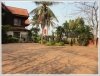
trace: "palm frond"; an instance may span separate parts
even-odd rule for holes
[[[42,6],[40,6],[36,8],[31,11],[30,14],[38,14],[40,12],[38,11],[42,9]]]
[[[54,5],[59,3],[60,2],[56,2],[44,1],[35,1],[35,3],[36,5],[45,4],[48,6]]]
[[[52,27],[54,28],[56,24],[52,21],[50,22]]]
[[[59,22],[57,18],[51,9],[48,7],[48,12],[51,16],[53,18],[58,22]]]

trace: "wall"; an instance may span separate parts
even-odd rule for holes
[[[13,31],[9,31],[8,30],[7,35],[12,35],[13,37]]]
[[[20,37],[19,41],[22,42],[27,42],[28,38],[27,40],[28,34],[28,32],[26,31],[17,31],[20,32]],[[8,30],[7,35],[12,35],[13,36],[14,35],[13,31],[9,31]]]

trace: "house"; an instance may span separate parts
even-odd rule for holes
[[[10,29],[7,33],[7,35],[11,35],[18,38],[20,42],[21,41],[27,41],[28,31],[28,30],[24,28],[29,25],[29,20],[28,19],[29,15],[27,9],[18,8],[16,7],[6,6],[6,5],[2,3],[1,7],[2,5],[2,26],[9,25],[10,25]]]

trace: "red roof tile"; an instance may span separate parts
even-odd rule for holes
[[[18,8],[9,6],[6,7],[11,11],[12,15],[13,14],[25,16],[29,16],[27,9]]]

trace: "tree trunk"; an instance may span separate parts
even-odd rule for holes
[[[41,44],[43,44],[43,36],[44,28],[42,28],[42,32],[41,39]]]
[[[97,11],[98,10],[94,9],[95,10],[95,14],[96,26],[96,47],[98,44],[98,21],[97,17],[98,19]]]
[[[47,31],[46,35],[48,35],[48,28],[47,26]]]

